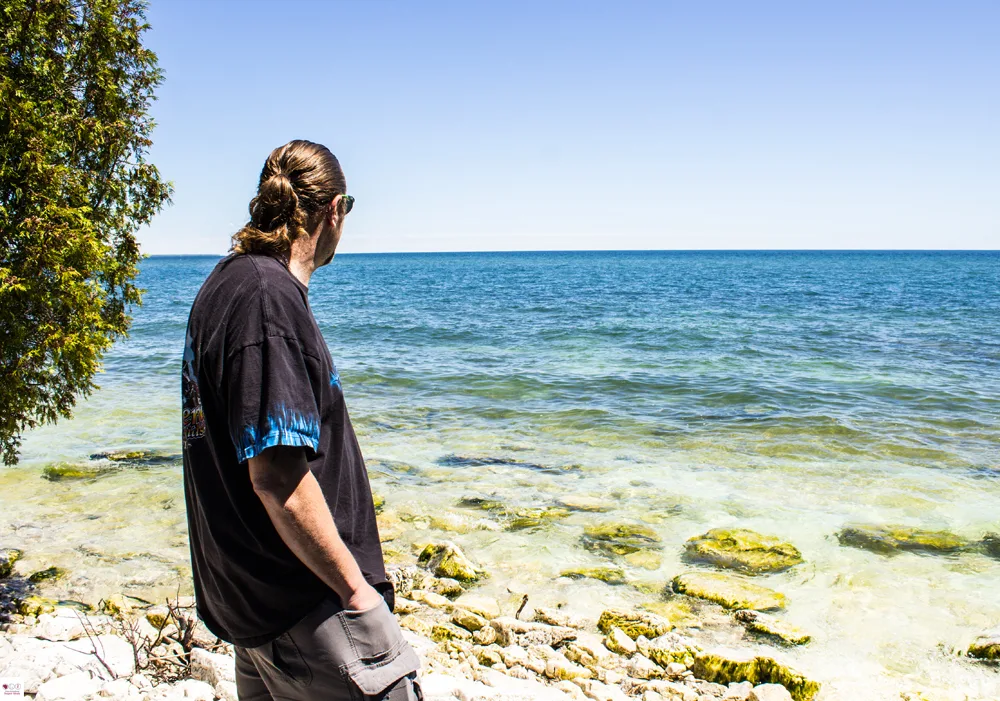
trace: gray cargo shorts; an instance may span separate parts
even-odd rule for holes
[[[366,611],[343,610],[337,602],[326,600],[288,631],[271,642],[255,648],[236,647],[236,683],[240,701],[365,701],[372,699],[391,701],[422,701],[422,696],[417,675],[420,664],[418,656],[406,640],[394,616],[384,601],[374,608]]]

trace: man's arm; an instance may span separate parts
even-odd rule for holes
[[[382,602],[382,597],[364,578],[352,554],[342,540],[319,486],[306,461],[304,448],[274,446],[249,459],[249,472],[254,490],[261,500],[281,538],[297,557],[338,594],[344,607],[351,610],[368,610]]]

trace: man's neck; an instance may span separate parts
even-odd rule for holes
[[[311,237],[301,237],[294,242],[289,253],[288,269],[302,284],[308,287],[311,276],[316,269],[315,258],[316,241]]]

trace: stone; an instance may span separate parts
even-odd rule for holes
[[[700,650],[691,639],[679,635],[675,633],[668,633],[651,640],[645,640],[637,641],[637,645],[641,653],[660,666],[666,669],[675,664],[680,664],[686,669],[693,665],[695,657]]]
[[[488,625],[476,630],[473,634],[473,640],[476,644],[483,645],[490,645],[494,643],[498,640],[498,633],[492,626]]]
[[[480,664],[490,667],[499,666],[504,666],[503,658],[500,652],[499,646],[493,645],[488,647],[478,646],[473,646],[473,653]]]
[[[634,640],[618,627],[612,627],[608,633],[604,645],[610,650],[621,655],[630,656],[636,653],[638,649]]]
[[[53,613],[40,615],[35,626],[30,632],[38,638],[51,641],[68,641],[77,639],[85,635],[85,629],[84,622],[86,618],[69,609],[56,609]]]
[[[54,566],[43,570],[37,571],[28,576],[28,580],[33,583],[36,584],[47,581],[54,581],[63,578],[66,574],[66,570]]]
[[[754,687],[748,696],[748,701],[792,701],[792,696],[786,688],[778,684],[763,684]]]
[[[533,620],[550,625],[583,629],[589,628],[593,625],[592,621],[582,617],[570,614],[555,608],[546,608],[542,607],[534,610]]]
[[[956,553],[970,548],[971,543],[963,538],[946,531],[933,531],[894,525],[852,525],[844,528],[836,535],[841,545],[864,549],[876,553],[890,555],[905,551],[909,551],[942,554]]]
[[[30,595],[16,601],[15,611],[24,616],[33,616],[37,617],[46,613],[52,613],[55,609],[58,602],[52,599],[45,598],[34,595]]]
[[[556,503],[560,506],[573,511],[593,513],[611,511],[614,505],[611,501],[595,497],[580,495],[568,495],[558,499]]]
[[[616,567],[582,567],[562,570],[559,576],[574,579],[594,579],[612,585],[621,585],[627,582],[624,570]]]
[[[14,566],[18,560],[23,557],[23,551],[16,549],[6,548],[0,550],[0,579],[8,578],[13,572]]]
[[[676,628],[700,626],[701,620],[695,613],[689,600],[682,597],[676,597],[667,601],[654,601],[641,604],[642,609],[659,616],[668,621]]]
[[[447,611],[451,610],[455,607],[450,600],[443,596],[430,591],[420,590],[414,590],[410,593],[413,600],[423,603],[433,608],[440,609]]]
[[[981,634],[971,645],[968,650],[968,656],[978,659],[994,661],[1000,661],[1000,627]]]
[[[803,561],[800,551],[793,545],[773,536],[761,534],[748,529],[723,529],[719,528],[689,539],[685,544],[685,555],[689,561],[708,564],[725,569],[730,569],[749,574],[780,572],[799,564]]]
[[[401,628],[405,629],[426,637],[430,637],[432,630],[432,625],[416,615],[410,614],[400,617],[398,621]]]
[[[52,481],[77,480],[92,480],[119,471],[119,467],[111,466],[93,466],[62,462],[44,467],[42,471],[42,477],[47,480]]]
[[[239,701],[237,689],[235,682],[223,681],[216,684],[214,691],[217,698],[221,701]]]
[[[214,687],[220,682],[224,681],[235,682],[235,659],[229,655],[214,653],[198,648],[193,648],[190,653],[190,676],[194,679],[202,681]]]
[[[140,690],[152,688],[152,684],[148,678],[142,673],[138,673],[129,678],[129,683]]]
[[[570,514],[568,509],[557,507],[525,507],[515,509],[504,522],[505,529],[509,531],[515,531],[541,527],[552,521],[565,518]]]
[[[205,682],[193,679],[187,679],[173,684],[173,691],[177,696],[177,698],[187,701],[214,701],[215,697],[215,692],[214,688]]]
[[[696,656],[692,671],[697,678],[722,684],[749,681],[755,685],[770,684],[779,684],[786,688],[794,701],[810,701],[819,692],[820,684],[807,678],[783,664],[769,657],[755,656],[752,652],[717,649],[701,652]]]
[[[582,537],[582,545],[589,550],[603,552],[609,554],[622,556],[642,550],[658,547],[661,540],[659,536],[651,527],[639,524],[620,523],[611,523],[587,526]]]
[[[631,657],[625,665],[626,672],[632,677],[642,679],[652,679],[661,678],[664,674],[663,669],[651,660],[639,652]]]
[[[772,639],[786,645],[802,645],[810,642],[811,636],[796,627],[768,614],[750,610],[738,610],[733,617],[749,631]]]
[[[643,611],[628,611],[617,609],[607,609],[602,612],[598,622],[598,629],[602,632],[607,633],[613,628],[619,628],[631,638],[635,639],[640,635],[644,635],[649,638],[657,637],[671,630],[673,626],[669,621],[655,614]]]
[[[508,646],[512,644],[557,646],[566,640],[572,640],[576,638],[578,632],[574,629],[526,621],[521,621],[512,617],[498,617],[489,622],[495,628],[498,634],[498,641],[501,645]]]
[[[469,611],[459,609],[454,612],[451,617],[451,622],[471,632],[475,632],[489,625],[489,621],[485,618]]]
[[[446,597],[446,598],[453,599],[464,593],[464,589],[458,580],[445,577],[433,578],[429,585],[430,591]]]
[[[466,556],[457,545],[449,541],[439,543],[431,543],[425,546],[418,558],[418,562],[434,572],[436,576],[454,579],[464,583],[475,583],[485,576],[485,572],[474,565]]]
[[[94,678],[87,672],[82,671],[51,679],[39,685],[34,701],[77,701],[92,694],[97,694],[103,685],[102,681]]]
[[[987,533],[981,542],[981,547],[986,554],[992,557],[1000,559],[1000,534],[994,533]]]
[[[571,680],[579,678],[589,679],[594,675],[590,670],[569,660],[562,655],[557,654],[549,658],[546,662],[544,674],[547,677],[554,680]]]
[[[139,699],[141,696],[141,692],[129,683],[128,679],[116,679],[103,684],[98,692],[98,696],[102,698],[109,698],[115,701],[120,701],[130,699]]]
[[[394,605],[393,612],[398,615],[403,615],[413,613],[419,610],[419,605],[414,601],[405,597],[397,595],[394,599]]]
[[[574,680],[582,691],[586,698],[593,699],[593,701],[628,701],[628,696],[617,686],[605,683],[595,680],[588,680],[578,679]]]
[[[449,640],[472,640],[472,635],[468,630],[459,627],[451,623],[440,623],[432,625],[430,637],[436,642],[441,642]]]
[[[682,676],[686,672],[688,668],[685,664],[677,662],[671,662],[667,664],[666,669],[668,676],[677,677]]]
[[[762,611],[783,609],[787,601],[783,594],[750,582],[743,578],[725,573],[689,572],[673,578],[673,590],[678,593],[711,601],[729,609],[748,609]]]
[[[728,689],[723,697],[723,701],[749,701],[753,688],[753,684],[749,682],[740,682],[738,683],[730,683]]]
[[[641,550],[626,555],[622,558],[626,563],[632,566],[648,570],[658,570],[662,565],[663,560],[661,555],[657,552],[649,550]]]

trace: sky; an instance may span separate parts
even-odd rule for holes
[[[298,137],[325,144],[338,156],[357,204],[346,221],[340,252],[653,249],[997,249],[1000,235],[1000,2],[682,2],[467,2],[382,0],[304,1],[150,0],[146,44],[157,53],[166,77],[151,111],[157,122],[150,158],[174,185],[173,202],[138,237],[149,254],[226,253],[233,233],[245,222],[263,162],[272,149]]]

